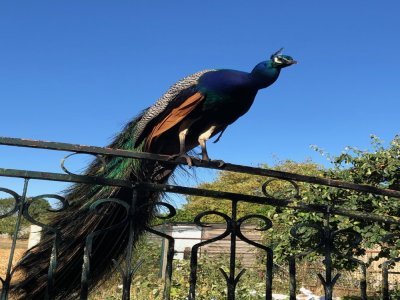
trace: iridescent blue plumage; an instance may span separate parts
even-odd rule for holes
[[[170,140],[179,139],[179,150],[171,146],[167,154],[183,154],[200,143],[203,149],[203,159],[208,159],[204,144],[196,139],[213,125],[211,136],[221,131],[249,110],[259,89],[265,88],[274,83],[277,79],[282,68],[296,63],[291,56],[281,55],[280,50],[271,56],[270,60],[257,64],[251,72],[245,72],[227,69],[215,70],[205,70],[186,77],[173,85],[156,103],[145,111],[143,117],[139,120],[134,137],[136,146],[146,140],[145,150],[152,152],[159,152],[161,147],[165,149],[161,136],[168,136]],[[190,101],[190,108],[184,107]],[[197,94],[197,99],[192,98]]]
[[[278,52],[271,56],[270,60],[257,64],[251,72],[245,72],[226,69],[205,71],[192,84],[168,99],[169,106],[159,112],[152,122],[157,125],[147,137],[147,150],[151,152],[159,149],[161,135],[168,136],[170,141],[179,139],[179,149],[170,146],[171,151],[165,154],[175,154],[184,155],[189,150],[198,145],[202,147],[202,159],[207,160],[206,141],[211,137],[223,131],[231,124],[248,111],[251,106],[258,91],[274,83],[279,76],[281,69],[296,63],[291,56],[282,55]]]

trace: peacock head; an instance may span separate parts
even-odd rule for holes
[[[270,60],[271,58],[271,65],[276,68],[284,68],[297,63],[291,56],[286,55],[282,55],[283,48],[282,48],[278,50],[278,51],[271,55]]]
[[[255,66],[251,73],[251,77],[253,78],[255,85],[258,89],[267,87],[277,80],[280,73],[281,69],[297,63],[292,57],[286,55],[282,55],[281,53],[283,49],[280,50],[271,55],[271,59],[267,61],[263,61]]]

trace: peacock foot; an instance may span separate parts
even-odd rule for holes
[[[221,167],[225,166],[226,163],[222,160],[220,159],[216,159],[218,160],[212,160],[212,162],[214,162],[218,163],[218,168],[223,168]]]
[[[195,159],[195,158],[190,156],[185,153],[181,154],[177,154],[171,155],[168,157],[168,160],[174,160],[178,158],[182,158],[186,159],[187,165],[190,167],[194,166],[193,165],[193,159]]]
[[[225,166],[226,163],[222,160],[210,160],[211,162],[218,163],[217,167],[218,166],[219,168],[223,168],[221,167]]]
[[[205,156],[203,155],[202,159],[199,161],[204,162],[210,162],[219,164],[216,166],[220,168],[223,167],[226,163],[222,160],[212,160],[207,156],[209,155]]]

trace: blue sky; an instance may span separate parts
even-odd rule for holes
[[[284,45],[286,53],[299,61],[298,65],[284,70],[275,84],[259,93],[251,110],[228,129],[218,144],[209,144],[210,157],[238,164],[255,165],[265,162],[272,164],[278,159],[291,159],[299,161],[311,158],[322,164],[324,159],[310,149],[310,144],[315,144],[336,155],[347,145],[368,148],[370,134],[375,134],[388,142],[399,132],[400,90],[399,84],[400,44],[398,33],[400,26],[399,1],[181,1],[97,1],[1,1],[0,6],[0,94],[1,104],[0,135],[4,136],[66,142],[100,146],[106,145],[125,123],[142,109],[150,105],[177,80],[191,73],[208,68],[228,68],[249,71],[257,63],[268,58],[271,53]],[[57,172],[60,154],[11,148],[1,146],[0,151],[0,167],[19,168]],[[59,189],[61,185],[35,182],[33,192],[40,193],[52,189]],[[0,186],[20,188],[20,181],[0,178]],[[205,172],[200,177],[209,178],[213,173]]]

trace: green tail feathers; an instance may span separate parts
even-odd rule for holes
[[[54,278],[54,291],[59,299],[72,299],[79,298],[79,294],[86,237],[93,232],[107,229],[120,222],[126,218],[126,209],[120,205],[110,202],[100,206],[97,212],[91,212],[88,207],[97,200],[111,198],[118,199],[130,204],[132,199],[133,189],[110,186],[83,184],[75,184],[65,191],[65,197],[71,205],[68,209],[59,213],[51,221],[49,225],[60,230],[60,240],[57,266]],[[35,247],[27,251],[15,271],[22,273],[21,280],[12,286],[12,291],[19,299],[45,299],[48,280],[49,263],[55,234],[49,233],[44,233],[41,242]],[[110,156],[105,158],[105,167],[100,159],[95,159],[87,168],[85,175],[98,176],[120,180],[157,182],[164,183],[175,169],[175,165]],[[128,226],[126,225],[100,235],[93,240],[90,262],[90,270],[91,286],[95,286],[112,267],[112,259],[118,260],[127,248],[129,236]],[[134,149],[135,142],[133,137],[140,115],[126,125],[122,132],[118,134],[108,147],[113,148],[136,151],[143,151],[144,142]],[[154,207],[133,216],[134,237],[135,241],[142,235],[154,214]],[[136,206],[157,202],[161,194],[153,192],[137,193]]]

